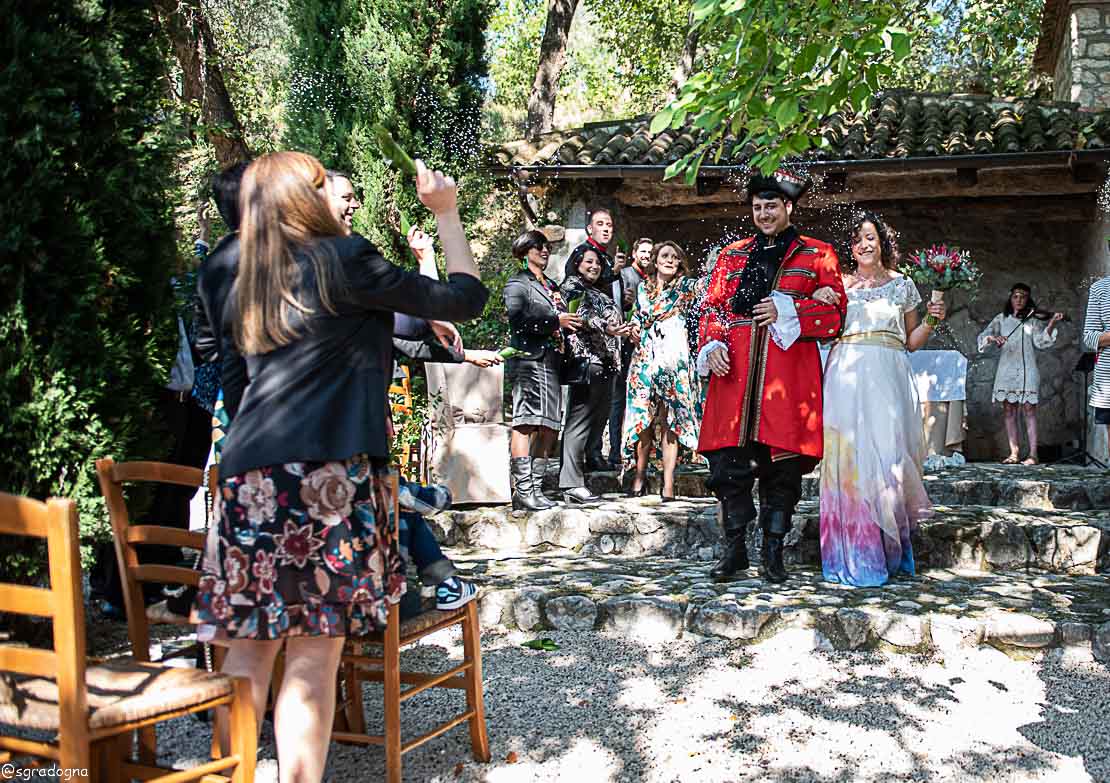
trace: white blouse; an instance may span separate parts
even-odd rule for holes
[[[978,351],[985,352],[990,345],[988,337],[999,335],[1007,339],[1001,348],[992,395],[993,402],[1037,404],[1039,400],[1039,374],[1034,349],[1047,349],[1055,344],[1058,332],[1055,326],[1050,332],[1045,329],[1045,323],[1031,316],[1024,319],[999,313],[978,336]]]

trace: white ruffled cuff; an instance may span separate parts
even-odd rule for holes
[[[785,351],[801,336],[801,326],[793,299],[787,295],[777,291],[772,291],[770,297],[775,304],[777,312],[777,319],[770,327],[771,335],[777,345]]]
[[[700,349],[696,361],[696,371],[702,377],[708,377],[710,373],[708,366],[708,355],[713,351],[719,348],[727,351],[727,345],[718,340],[712,340]]]

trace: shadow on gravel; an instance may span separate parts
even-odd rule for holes
[[[1104,783],[1110,780],[1110,736],[1105,732],[1091,731],[1091,714],[1100,715],[1105,719],[1110,716],[1110,668],[1097,664],[1075,665],[1064,662],[1052,662],[1038,667],[1038,675],[1045,687],[1045,701],[1041,706],[1041,721],[1020,727],[1019,732],[1037,747],[1066,756],[1081,758],[1085,769],[1094,781]]]

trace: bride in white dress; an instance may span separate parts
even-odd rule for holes
[[[844,330],[830,351],[824,379],[824,454],[821,465],[820,500],[820,532],[823,572],[827,581],[862,586],[879,586],[899,572],[911,575],[915,572],[910,533],[930,505],[921,476],[925,450],[922,420],[907,353],[923,347],[933,329],[916,312],[921,298],[914,283],[895,271],[897,253],[890,229],[873,213],[863,213],[855,219],[849,241],[856,270],[844,278],[848,301]],[[942,320],[946,313],[943,302],[928,305],[928,313]],[[829,300],[823,289],[814,296]]]

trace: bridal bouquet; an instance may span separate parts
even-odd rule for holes
[[[968,251],[942,244],[920,250],[909,256],[904,264],[900,267],[900,271],[915,283],[932,289],[931,302],[942,302],[944,291],[961,288],[973,292],[977,290],[981,274],[978,268],[971,259]],[[937,320],[928,315],[925,320],[931,325],[935,325]]]

